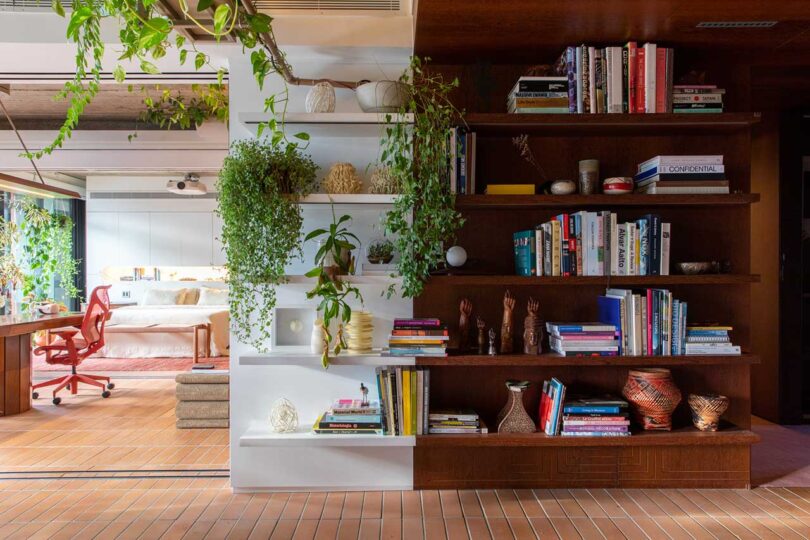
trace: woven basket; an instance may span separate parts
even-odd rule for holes
[[[724,412],[728,409],[729,403],[729,398],[725,396],[713,394],[690,394],[688,398],[688,402],[692,412],[693,425],[701,431],[717,431],[719,427],[720,418]]]
[[[625,398],[634,405],[635,420],[646,430],[659,430],[670,431],[672,427],[671,416],[681,399],[681,393],[674,383],[670,370],[661,368],[651,368],[647,369],[629,370],[627,381],[622,392]]]

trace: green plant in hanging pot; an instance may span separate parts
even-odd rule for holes
[[[431,271],[444,264],[445,244],[465,222],[454,207],[455,199],[449,188],[448,175],[448,134],[461,120],[461,114],[450,100],[450,94],[458,85],[458,81],[445,82],[441,75],[430,73],[418,57],[413,57],[409,69],[400,79],[406,86],[408,99],[396,118],[391,118],[381,145],[381,161],[398,181],[401,191],[392,208],[384,218],[386,230],[395,240],[396,251],[400,254],[397,271],[402,278],[401,293],[407,297],[419,296]],[[404,121],[406,113],[413,113],[413,124]],[[389,290],[389,295],[394,292],[393,285]]]
[[[320,228],[314,230],[307,235],[305,241],[319,239],[319,246],[315,256],[315,267],[305,275],[316,279],[316,286],[306,294],[308,299],[321,298],[317,310],[321,315],[320,319],[323,339],[322,365],[328,368],[330,351],[336,356],[347,347],[343,333],[343,325],[349,322],[352,312],[348,299],[352,297],[362,303],[363,299],[359,289],[343,281],[340,277],[354,273],[354,257],[352,253],[360,244],[359,239],[346,228],[351,220],[349,215],[344,215],[337,219],[332,206],[333,220],[328,229]],[[331,327],[333,320],[338,322],[337,335],[333,337]]]
[[[218,182],[218,212],[222,219],[222,240],[226,254],[231,314],[235,336],[242,342],[249,343],[261,351],[268,350],[273,309],[276,303],[276,286],[285,281],[285,269],[292,260],[302,256],[300,240],[303,218],[299,200],[317,189],[317,165],[294,144],[275,144],[263,139],[252,139],[235,142],[223,163]]]

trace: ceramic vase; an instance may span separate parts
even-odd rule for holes
[[[311,353],[319,355],[323,353],[325,349],[325,334],[323,326],[323,320],[317,318],[313,324],[313,326],[310,343]]]
[[[334,88],[327,82],[321,82],[312,87],[306,97],[305,106],[307,113],[333,113],[335,110],[335,103],[336,101]]]
[[[378,113],[391,112],[398,112],[405,103],[407,98],[407,86],[399,81],[376,81],[361,84],[356,87],[355,92],[359,105],[364,112],[374,112]]]
[[[672,427],[671,416],[676,407],[681,400],[681,393],[674,383],[670,370],[661,368],[650,368],[648,369],[637,369],[629,371],[627,380],[622,392],[624,397],[632,404],[636,421],[646,430],[657,430],[670,431]]]
[[[701,395],[693,394],[689,394],[688,401],[692,414],[693,423],[700,431],[717,431],[719,427],[720,417],[728,408],[729,404],[729,398],[725,396],[713,394],[705,394]]]
[[[532,433],[536,431],[535,425],[533,421],[526,411],[523,402],[523,387],[518,386],[506,385],[509,392],[508,400],[506,406],[502,409],[497,418],[498,424],[497,429],[498,433]]]

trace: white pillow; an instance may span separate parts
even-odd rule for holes
[[[174,305],[178,303],[178,299],[181,293],[183,293],[183,289],[147,289],[141,301],[141,305]]]
[[[228,305],[228,289],[220,289],[201,287],[197,305],[204,305],[208,306],[219,305]]]

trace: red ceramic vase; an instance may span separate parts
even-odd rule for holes
[[[622,391],[623,395],[633,406],[636,421],[646,430],[657,430],[670,431],[672,427],[671,415],[681,400],[681,393],[674,383],[670,370],[661,368],[629,370],[627,381]]]

